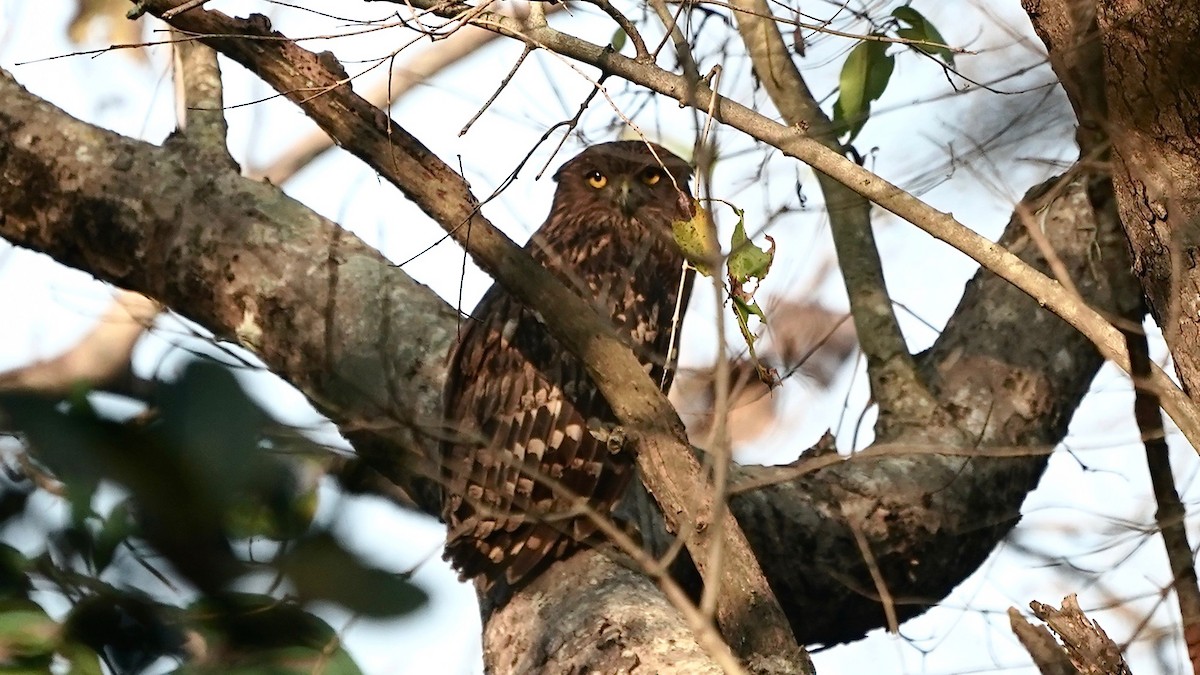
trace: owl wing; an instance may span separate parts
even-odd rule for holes
[[[589,431],[589,422],[613,423],[613,413],[581,363],[549,336],[537,316],[512,299],[503,289],[494,286],[475,311],[477,319],[468,324],[453,357],[447,387],[447,417],[457,422],[456,439],[442,446],[447,486],[444,515],[451,528],[445,552],[465,578],[485,575],[489,587],[502,573],[510,586],[516,584],[545,562],[563,557],[570,548],[596,531],[592,519],[581,515],[584,503],[606,518],[633,476],[633,459],[628,452],[612,452]]]

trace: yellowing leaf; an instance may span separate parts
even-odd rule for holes
[[[693,200],[693,217],[686,221],[676,221],[672,223],[673,236],[686,260],[702,274],[711,277],[713,273],[713,269],[721,254],[720,246],[717,239],[715,227],[708,211],[701,206],[698,201]]]

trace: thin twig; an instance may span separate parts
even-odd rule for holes
[[[498,97],[511,81],[526,58],[533,50],[531,46],[526,45],[521,54],[505,77],[501,81],[493,93],[480,108],[467,122],[460,130],[458,134],[460,137],[466,134],[470,128]]]
[[[186,2],[174,8],[163,13],[161,18],[164,20],[168,20],[184,12],[200,7],[209,0],[187,0]]]
[[[679,26],[679,18],[689,5],[685,2],[680,5],[678,12],[672,14],[665,0],[650,0],[650,4],[667,30],[662,40],[654,52],[655,56],[668,38],[672,41],[675,48],[676,58],[682,69],[685,77],[698,82],[700,78],[698,65],[695,61],[690,45]]]
[[[898,617],[895,607],[895,601],[887,585],[874,554],[871,550],[869,542],[857,523],[847,520],[847,526],[854,536],[857,545],[869,572],[884,610],[886,622],[889,630],[893,635],[898,634]]]
[[[1184,522],[1186,511],[1175,485],[1158,399],[1154,393],[1137,386],[1138,382],[1149,375],[1151,362],[1147,340],[1144,331],[1123,330],[1128,346],[1135,387],[1134,413],[1144,446],[1154,495],[1158,507],[1155,516],[1166,549],[1172,581],[1181,616],[1183,630],[1189,653],[1195,653],[1200,635],[1200,593],[1192,550]],[[1193,672],[1200,664],[1193,661]]]
[[[635,50],[636,58],[640,60],[648,60],[650,56],[645,43],[636,26],[631,20],[611,4],[610,0],[588,0],[613,19],[628,37]]]
[[[1026,201],[1021,199],[1016,205],[1015,212],[1025,226],[1026,230],[1044,258],[1055,278],[1068,292],[1084,301],[1070,276],[1064,263],[1049,241],[1045,233],[1045,223],[1050,211],[1050,200],[1046,200],[1039,211],[1036,221]]]
[[[411,91],[446,69],[478,51],[499,37],[497,33],[474,26],[467,26],[441,38],[410,59],[393,67],[389,75],[368,86],[363,96],[380,108],[392,106]],[[247,172],[249,177],[264,178],[276,185],[281,185],[323,154],[335,146],[332,138],[324,130],[317,129],[293,143],[290,148],[265,167],[253,169]],[[546,13],[560,12],[566,6],[560,3],[546,8]],[[540,8],[543,3],[536,3]]]

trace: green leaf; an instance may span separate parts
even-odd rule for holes
[[[181,628],[175,622],[176,609],[159,603],[140,591],[118,589],[100,582],[89,583],[90,592],[76,601],[63,623],[63,637],[66,644],[77,643],[104,654],[122,672],[138,672],[163,656],[179,656],[185,639]]]
[[[53,662],[53,655],[42,655],[37,657],[13,658],[9,662],[0,667],[0,675],[45,675],[54,671],[50,668]],[[96,675],[102,675],[98,671]]]
[[[69,665],[66,675],[103,675],[104,671],[101,667],[98,655],[92,649],[75,642],[68,642],[59,648],[58,653]]]
[[[834,105],[834,120],[847,136],[846,142],[850,142],[859,132],[869,117],[870,105],[882,95],[888,84],[894,68],[894,57],[887,53],[887,43],[875,40],[863,40],[851,51],[843,65],[839,80],[839,96]]]
[[[766,277],[772,264],[774,255],[775,245],[773,238],[767,237],[771,245],[766,249],[760,249],[750,241],[746,234],[745,230],[743,213],[738,210],[739,220],[735,226],[731,241],[731,252],[727,261],[727,267],[731,280],[735,281],[740,286],[752,279],[760,280]]]
[[[898,37],[916,42],[912,46],[926,53],[940,58],[950,66],[954,66],[954,52],[947,47],[944,39],[939,31],[919,12],[910,6],[902,6],[894,9],[891,15],[898,20],[909,25],[895,30]]]
[[[748,301],[732,295],[733,306],[739,329],[747,346],[748,352],[757,374],[761,381],[772,388],[780,383],[780,378],[776,369],[765,366],[757,356],[755,346],[758,336],[754,334],[749,325],[749,317],[753,315],[758,317],[761,321],[766,322],[765,314],[756,302],[752,300]]]
[[[264,455],[258,445],[259,435],[268,418],[248,396],[234,377],[225,367],[206,361],[196,361],[189,364],[178,380],[163,386],[161,397],[161,429],[169,447],[175,450],[196,481],[227,507],[242,498],[247,486],[255,482]]]
[[[14,547],[6,544],[0,544],[0,598],[7,599],[23,599],[27,597],[32,585],[27,574],[33,567],[33,563]]]
[[[866,106],[866,84],[867,76],[870,66],[870,47],[868,42],[862,41],[849,54],[842,68],[839,79],[839,96],[835,105],[841,111],[843,120],[853,120],[862,114]]]
[[[128,500],[121,502],[114,506],[97,534],[93,537],[92,561],[98,573],[107,568],[113,559],[116,548],[133,535],[136,529]]]
[[[188,664],[173,672],[191,675],[311,675],[318,672],[327,675],[360,675],[361,671],[343,647],[338,635],[327,623],[291,602],[260,594],[230,593],[218,606],[207,600],[196,601],[187,611],[195,623],[191,624],[203,640],[210,655],[228,655],[202,664]]]
[[[727,262],[727,267],[730,297],[739,329],[747,346],[750,358],[761,380],[772,387],[779,383],[779,376],[775,370],[764,365],[757,357],[755,346],[758,336],[750,329],[750,317],[755,316],[765,324],[766,320],[765,313],[753,298],[758,285],[768,274],[774,259],[775,240],[767,235],[769,246],[765,249],[759,249],[745,233],[744,214],[739,208],[736,212],[739,218],[731,238],[731,252]],[[755,288],[749,291],[746,286],[752,279],[756,281]]]
[[[614,32],[610,41],[613,51],[620,52],[627,42],[627,35],[623,29],[617,28]]]

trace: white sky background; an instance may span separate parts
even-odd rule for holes
[[[1010,632],[1004,611],[1034,599],[1057,604],[1066,593],[1078,592],[1085,608],[1119,606],[1092,613],[1118,642],[1137,638],[1130,651],[1135,672],[1185,673],[1174,596],[1160,597],[1169,574],[1161,542],[1153,533],[1154,506],[1131,412],[1132,393],[1124,376],[1105,367],[1037,491],[1026,501],[1022,524],[981,569],[936,609],[902,626],[902,638],[882,635],[814,655],[820,673],[1034,673]],[[1016,199],[1075,155],[1061,91],[1037,87],[1053,79],[1046,65],[995,85],[1010,96],[979,92],[942,101],[953,89],[935,64],[908,53],[899,55],[890,88],[855,145],[868,156],[867,166],[990,237],[999,235]],[[486,196],[514,168],[547,126],[571,116],[592,85],[554,56],[534,54],[489,111],[460,139],[457,131],[482,104],[521,50],[503,39],[410,93],[393,112],[398,121],[453,165],[460,158],[477,196]],[[466,673],[479,669],[478,620],[473,595],[440,560],[441,526],[366,498],[341,503],[337,529],[381,567],[403,572],[419,565],[415,579],[434,596],[430,606],[395,623],[370,623],[325,611],[367,673]],[[150,142],[160,142],[175,126],[166,48],[153,50],[151,64],[139,65],[120,52],[15,66],[19,62],[73,52],[64,35],[74,2],[3,0],[0,4],[0,63],[26,87],[77,117]],[[749,231],[761,230],[766,210],[786,203],[796,207],[795,182],[800,180],[809,205],[770,224],[780,254],[762,293],[780,298],[803,289],[835,309],[847,306],[839,279],[811,290],[811,270],[830,256],[829,233],[812,173],[775,153],[764,182],[754,176],[759,154],[732,156],[750,146],[740,135],[717,130],[726,158],[715,168],[716,195],[746,208]],[[39,256],[0,244],[0,370],[55,355],[77,341],[107,304],[108,287]],[[350,229],[396,262],[408,260],[442,237],[440,229],[354,158],[335,151],[285,185],[288,193]],[[947,320],[975,266],[969,259],[877,209],[876,231],[892,297],[914,313],[898,312],[911,347],[917,351],[931,344],[937,333],[912,316],[939,327]],[[987,14],[971,4],[918,1],[913,4],[933,20],[951,44],[979,52],[958,57],[960,70],[983,82],[1040,63],[1039,47],[1016,0],[989,2]],[[867,392],[860,372],[844,372],[828,395],[816,397],[804,383],[790,383],[781,395],[784,422],[742,455],[758,462],[788,462],[832,425],[844,450],[850,447]],[[230,149],[243,164],[264,165],[312,126],[290,102],[276,99],[229,109]],[[544,218],[554,187],[548,175],[583,145],[572,136],[542,180],[532,180],[553,144],[541,147],[515,183],[484,210],[488,218],[521,242]],[[406,271],[455,304],[461,281],[463,307],[472,307],[491,281],[468,261],[464,277],[461,249],[446,242],[405,264]],[[171,376],[199,341],[186,339],[192,328],[166,319],[139,349],[136,364],[141,373]],[[394,29],[349,38],[306,42],[307,49],[335,51],[352,74],[397,48],[413,35]],[[276,28],[292,37],[335,33],[340,22],[257,1],[209,3],[230,13],[269,12]],[[691,147],[692,115],[661,99],[635,119],[650,136],[676,149]],[[850,41],[818,36],[800,64],[818,97],[830,93]],[[709,363],[717,345],[711,293],[695,297],[685,334],[685,364]],[[321,423],[301,396],[265,374],[247,378],[280,419],[309,427]],[[259,100],[272,92],[237,65],[223,60],[227,107]],[[573,7],[557,24],[598,43],[608,42],[614,26],[588,7]],[[765,94],[752,89],[743,57],[725,58],[721,91],[762,104]],[[1198,497],[1195,455],[1173,438],[1180,490],[1189,504]],[[612,140],[612,111],[601,97],[583,119],[588,143]],[[303,5],[359,18],[383,18],[389,5],[306,0]],[[1019,113],[1030,118],[1018,130],[982,155],[970,156],[1002,122]],[[615,99],[629,111],[632,100],[620,85],[609,85]],[[869,442],[870,417],[860,429],[857,445]],[[1172,643],[1159,653],[1152,643],[1165,632]],[[973,160],[950,168],[950,155]],[[827,6],[809,2],[806,11],[825,12]],[[726,233],[733,222],[718,209]]]

